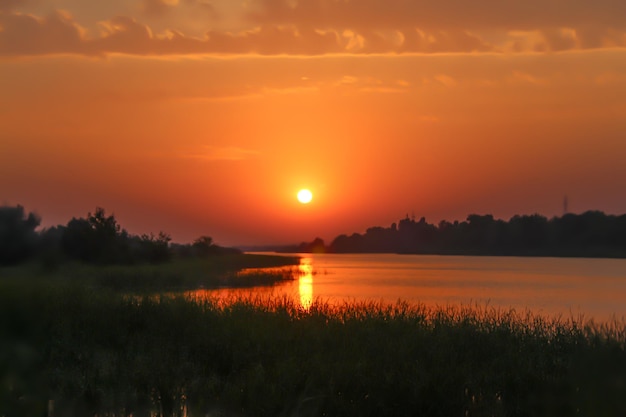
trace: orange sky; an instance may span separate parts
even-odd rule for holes
[[[42,216],[46,226],[64,223],[102,205],[132,233],[167,231],[176,241],[187,242],[204,233],[225,245],[298,242],[319,236],[329,241],[340,233],[363,232],[368,226],[387,225],[411,213],[430,221],[463,219],[472,212],[506,219],[515,214],[560,215],[565,194],[574,212],[596,209],[615,214],[626,213],[626,4],[619,0],[584,2],[532,0],[521,1],[329,0],[114,0],[93,3],[81,0],[5,0],[0,3],[0,204],[20,204]],[[296,203],[296,191],[308,186],[316,196],[308,207]]]

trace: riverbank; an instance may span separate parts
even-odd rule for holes
[[[0,268],[0,282],[14,282],[31,285],[75,285],[92,287],[100,289],[128,292],[150,292],[177,291],[201,288],[213,289],[218,288],[248,288],[273,285],[292,280],[297,277],[297,266],[300,260],[299,256],[283,256],[266,254],[229,254],[200,258],[191,258],[175,259],[167,263],[131,265],[95,265],[73,262],[67,262],[51,267],[41,262],[32,262],[12,267]]]
[[[55,415],[71,416],[94,415],[124,416],[175,415],[203,416],[352,415],[400,416],[405,415],[438,416],[465,415],[477,416],[622,415],[626,409],[623,388],[626,384],[625,323],[595,324],[478,306],[457,308],[433,309],[417,304],[348,303],[335,307],[317,301],[307,310],[284,298],[235,300],[227,303],[216,299],[195,300],[168,296],[125,297],[117,293],[73,285],[49,287],[6,285],[0,293],[2,356],[7,372],[0,388],[0,415],[44,415],[52,405]]]

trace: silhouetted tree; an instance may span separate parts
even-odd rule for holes
[[[367,252],[393,252],[395,249],[394,240],[395,234],[397,230],[393,230],[393,224],[391,228],[377,227],[371,227],[367,229],[362,242],[363,246],[365,247]]]
[[[64,251],[69,257],[83,261],[89,261],[93,260],[94,254],[97,250],[94,234],[88,221],[88,220],[81,218],[77,219],[73,217],[66,226],[62,238],[62,247]]]
[[[128,263],[132,261],[130,254],[129,239],[128,233],[122,229],[113,215],[107,216],[104,209],[97,207],[95,213],[88,213],[87,219],[79,219],[73,218],[67,225],[63,234],[62,245],[65,253],[71,257],[86,262],[107,264],[112,263]]]
[[[334,239],[330,247],[330,251],[337,253],[352,253],[367,252],[367,248],[364,242],[364,239],[362,235],[354,232],[351,236],[341,235]]]
[[[626,247],[626,214],[619,216],[615,217],[610,226],[609,230],[607,234],[607,243],[611,246],[617,246]]]
[[[53,270],[64,260],[65,256],[63,253],[62,242],[63,235],[65,231],[65,226],[54,226],[56,227],[46,228],[40,232],[40,236],[39,251],[42,263],[46,270]]]
[[[598,211],[590,211],[582,214],[567,214],[560,218],[556,217],[550,220],[538,214],[513,216],[508,222],[494,219],[492,215],[469,214],[466,221],[458,222],[441,221],[438,226],[428,224],[423,216],[418,222],[408,216],[389,228],[369,227],[364,235],[356,233],[349,236],[344,234],[336,237],[328,248],[330,252],[340,253],[379,252],[459,254],[488,255],[578,256],[597,256],[626,257],[626,215],[618,216],[610,216]],[[311,245],[305,243],[300,248]]]
[[[311,243],[304,242],[299,245],[297,252],[310,253],[323,253],[328,252],[323,239],[317,237]]]
[[[347,235],[341,234],[334,239],[331,243],[330,247],[332,252],[339,253],[345,253],[350,252],[352,247],[350,239]]]
[[[171,241],[171,237],[167,234],[163,232],[159,232],[156,236],[152,233],[148,234],[144,234],[139,237],[133,237],[132,240],[134,244],[133,247],[132,256],[133,260],[144,261],[152,263],[161,263],[170,260],[171,256],[171,252],[169,248],[169,242]]]
[[[38,243],[38,236],[35,230],[39,225],[41,220],[38,216],[33,213],[26,214],[22,206],[18,205],[14,207],[8,206],[0,207],[0,265],[6,265],[15,264],[28,258],[34,254]]]
[[[201,236],[194,240],[193,244],[178,244],[174,243],[170,245],[170,250],[173,255],[180,258],[186,258],[195,257],[204,258],[208,256],[219,256],[231,254],[239,254],[243,252],[240,249],[224,247],[215,244],[212,238],[208,236]]]
[[[195,240],[192,245],[198,257],[199,256],[207,256],[214,252],[214,246],[212,237],[206,236],[201,236]]]
[[[516,248],[527,253],[535,253],[540,251],[549,244],[549,237],[548,222],[547,218],[538,214],[533,215],[515,216],[509,220],[510,237],[513,241]]]
[[[407,217],[399,222],[397,237],[397,243],[395,246],[396,251],[402,253],[430,253],[436,241],[437,230],[435,226],[427,223],[425,218],[423,217],[417,222],[412,218]]]

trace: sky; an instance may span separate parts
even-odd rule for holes
[[[177,242],[189,242],[201,235],[212,236],[219,245],[291,244],[320,237],[330,242],[336,235],[363,232],[370,226],[387,226],[407,216],[425,217],[428,222],[463,220],[470,214],[491,214],[505,220],[516,214],[562,215],[565,195],[571,212],[601,210],[610,214],[626,214],[626,4],[623,0],[573,1],[569,0],[242,0],[0,0],[0,205],[21,205],[43,217],[42,227],[64,224],[102,206],[133,234],[165,231]],[[314,196],[311,204],[301,205],[295,197],[300,188],[309,188]]]

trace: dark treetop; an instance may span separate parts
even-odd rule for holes
[[[471,214],[462,222],[441,221],[438,225],[427,223],[423,217],[418,221],[407,217],[388,227],[370,227],[363,234],[339,235],[327,246],[321,238],[294,246],[275,249],[285,252],[375,253],[445,254],[470,255],[546,256],[594,257],[626,257],[626,215],[607,215],[599,211],[588,211],[581,214],[567,214],[549,219],[538,214],[528,215],[516,215],[508,221],[496,219],[490,214],[485,215]]]

